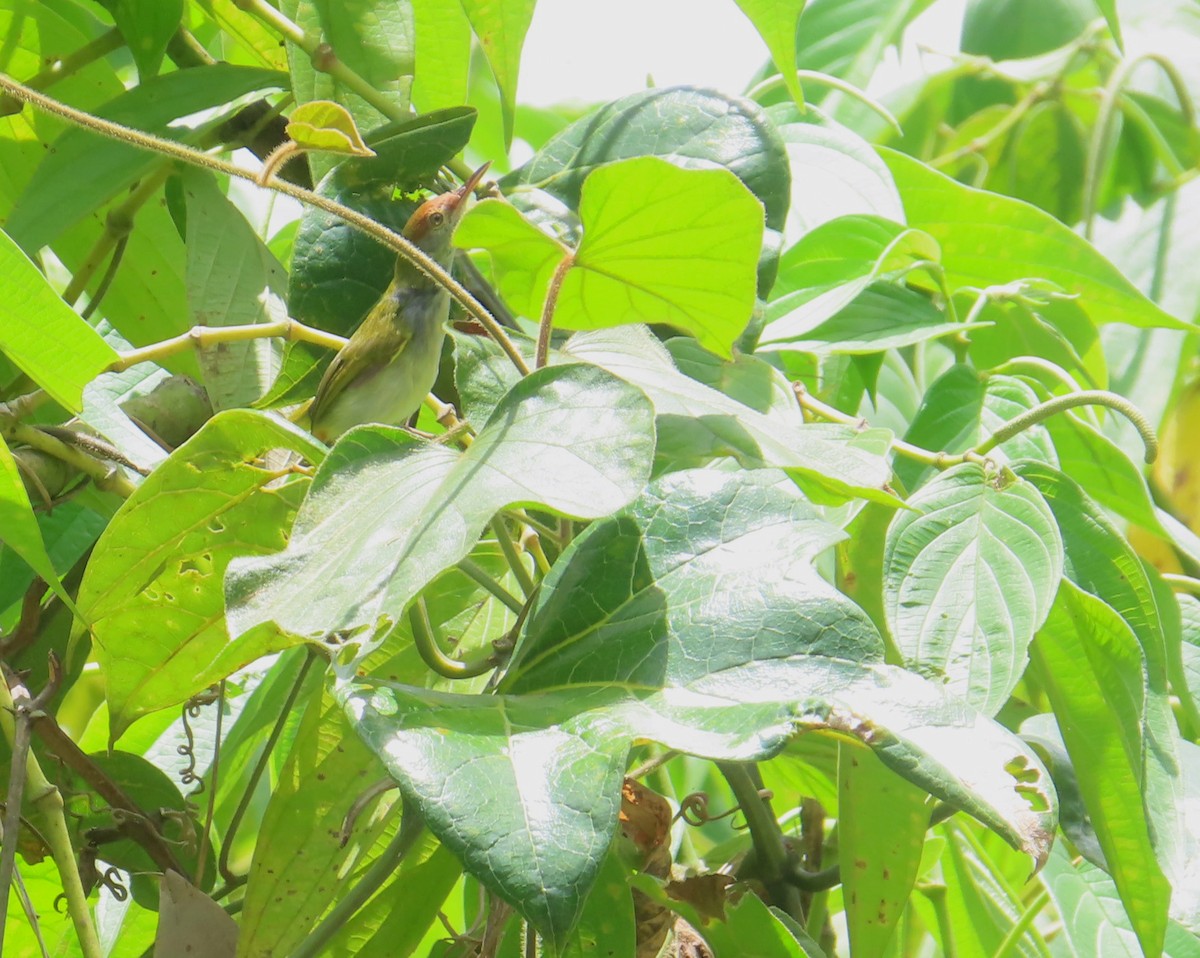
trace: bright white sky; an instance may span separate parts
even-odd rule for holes
[[[522,55],[518,100],[535,106],[576,101],[601,103],[646,87],[648,74],[659,87],[686,83],[712,86],[731,93],[743,92],[749,80],[768,57],[765,46],[734,0],[604,0],[603,4],[574,0],[539,0]],[[939,0],[914,23],[909,37],[936,51],[955,51],[965,0]],[[872,85],[872,93],[919,69],[914,42],[909,42],[903,54],[903,72],[893,52],[879,82]]]

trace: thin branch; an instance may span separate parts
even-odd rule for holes
[[[981,456],[1027,429],[1060,412],[1082,405],[1102,405],[1122,413],[1137,430],[1144,444],[1146,463],[1153,463],[1157,457],[1158,441],[1154,428],[1140,409],[1123,397],[1105,390],[1089,390],[1056,397],[1030,409],[1002,425],[987,439],[974,448],[975,455]]]
[[[458,563],[458,569],[499,600],[512,611],[520,615],[524,609],[525,604],[501,585],[485,570],[471,559],[465,558]]]
[[[479,676],[495,669],[499,662],[494,648],[484,656],[471,660],[459,660],[450,657],[439,647],[423,596],[418,596],[409,609],[409,618],[414,644],[423,662],[436,674],[449,679],[465,679]]]

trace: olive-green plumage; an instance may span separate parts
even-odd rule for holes
[[[352,427],[364,423],[402,424],[418,409],[436,380],[449,308],[449,293],[403,257],[399,257],[389,287],[324,373],[309,411],[313,436],[328,443]],[[452,234],[467,205],[466,200],[487,169],[486,163],[460,188],[423,202],[403,229],[404,236],[442,266],[450,264]]]

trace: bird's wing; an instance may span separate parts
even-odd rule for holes
[[[309,411],[313,422],[317,421],[322,411],[334,403],[350,382],[355,381],[365,384],[399,357],[412,338],[411,330],[394,326],[389,331],[386,343],[376,343],[370,352],[370,344],[353,338],[340,350],[326,370],[318,386],[313,403]]]

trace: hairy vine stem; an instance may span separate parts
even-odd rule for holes
[[[527,375],[530,370],[523,356],[496,320],[472,294],[431,258],[405,237],[351,208],[275,177],[265,188],[279,192],[338,217],[411,262],[427,276],[447,290],[499,345],[522,375]],[[177,159],[188,164],[260,185],[256,173],[187,146],[90,115],[28,88],[0,72],[0,89],[14,97],[62,118],[73,124],[131,145]]]
[[[547,365],[554,313],[562,284],[566,275],[574,264],[574,253],[568,253],[555,269],[548,288],[539,327],[535,359],[535,368],[541,368]]]

